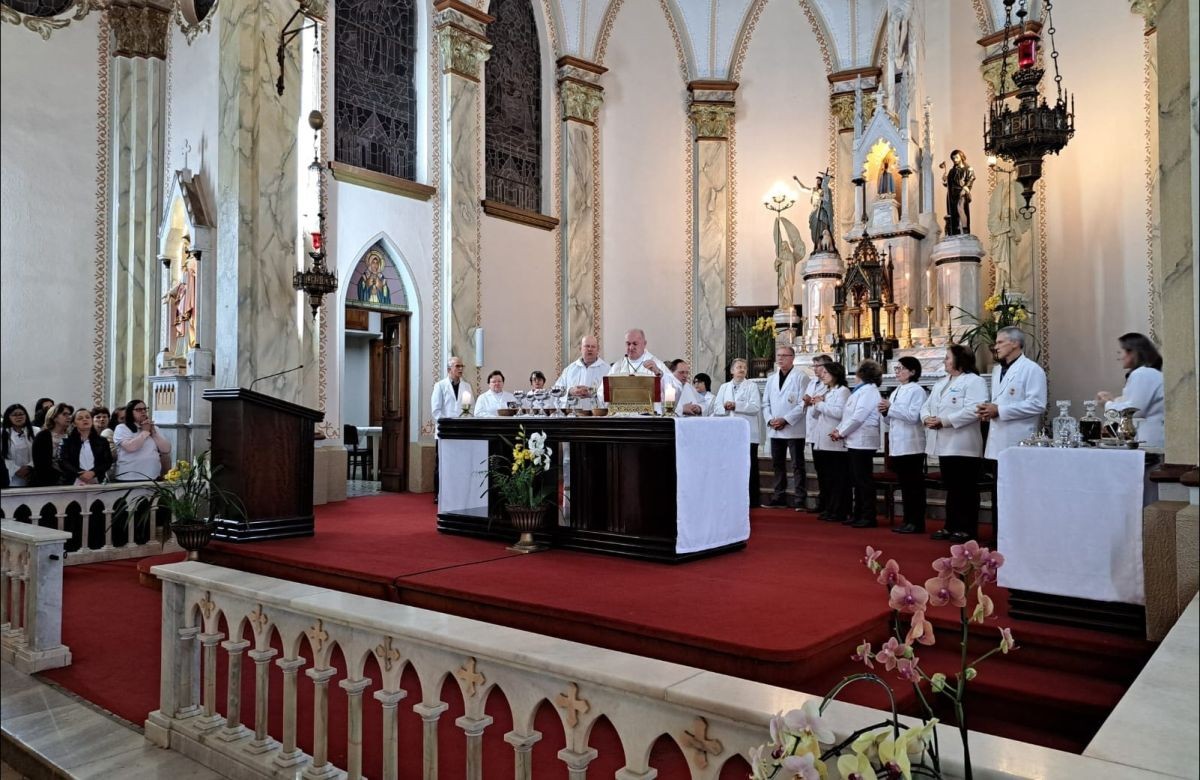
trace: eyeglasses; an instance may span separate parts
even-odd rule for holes
[[[140,406],[134,407],[133,411],[147,411],[148,407],[144,405]]]

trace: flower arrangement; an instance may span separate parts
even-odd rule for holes
[[[488,462],[490,481],[501,494],[506,505],[511,507],[538,508],[544,506],[557,487],[556,481],[544,478],[551,467],[552,449],[546,446],[546,435],[543,431],[527,435],[522,425],[512,445],[511,456],[495,455],[490,457]],[[485,495],[488,489],[486,483],[484,487]]]
[[[742,326],[743,334],[746,340],[750,358],[768,358],[772,356],[775,345],[775,329],[773,320],[769,317],[761,316],[750,327]]]
[[[753,780],[824,780],[830,762],[834,762],[843,780],[865,780],[878,777],[910,779],[916,777],[941,778],[933,704],[941,697],[952,705],[963,746],[964,777],[971,780],[972,772],[964,706],[967,684],[978,676],[978,665],[996,653],[1006,654],[1017,648],[1010,629],[1001,627],[998,644],[975,659],[968,659],[969,626],[983,623],[993,614],[994,604],[984,589],[995,581],[1004,556],[972,541],[950,547],[950,555],[933,561],[934,575],[921,586],[908,581],[893,558],[880,565],[881,552],[868,546],[863,561],[887,592],[892,612],[892,636],[876,650],[864,639],[852,657],[872,671],[846,677],[819,705],[809,701],[802,709],[775,716],[771,722],[771,741],[751,751]],[[860,680],[884,686],[892,702],[892,719],[858,730],[839,742],[821,722],[822,712],[844,687]],[[927,610],[946,607],[959,609],[960,666],[951,677],[942,672],[930,673],[921,666],[915,648],[935,644],[934,628],[927,618]],[[923,712],[921,728],[908,728],[900,724],[891,688],[874,671],[877,664],[912,685]]]
[[[982,319],[963,309],[956,307],[962,313],[957,319],[968,322],[971,326],[958,337],[960,343],[966,342],[974,349],[984,346],[991,347],[995,342],[998,331],[1003,328],[1013,326],[1021,326],[1030,320],[1032,315],[1021,298],[1010,298],[1006,289],[1002,289],[999,294],[994,294],[984,302],[984,311],[989,314]]]
[[[163,526],[164,542],[169,538],[172,526],[198,524],[213,524],[217,515],[222,509],[229,508],[240,514],[244,514],[244,507],[237,496],[217,485],[213,478],[222,468],[211,464],[211,453],[207,451],[198,455],[193,463],[180,459],[164,476],[162,481],[153,482],[149,493],[136,496],[128,501],[129,509],[137,518],[144,517],[153,504],[171,513],[171,524]]]

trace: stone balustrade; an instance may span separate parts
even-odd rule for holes
[[[582,780],[599,753],[589,743],[590,730],[603,716],[619,737],[625,764],[616,774],[618,780],[648,780],[658,775],[648,762],[652,747],[662,734],[670,735],[687,759],[692,779],[712,780],[730,759],[767,740],[770,714],[799,707],[812,696],[682,666],[387,602],[193,562],[156,566],[151,571],[163,582],[160,703],[145,723],[147,740],[181,751],[223,775],[234,777],[293,778],[361,777],[364,750],[379,756],[384,780],[396,778],[401,767],[397,741],[398,708],[408,695],[400,680],[410,666],[420,682],[418,701],[405,702],[422,719],[423,753],[402,756],[426,777],[437,777],[439,731],[456,728],[456,752],[464,756],[469,780],[484,777],[482,737],[494,721],[484,710],[490,692],[500,690],[511,709],[512,730],[501,736],[513,749],[517,780],[531,778],[531,751],[543,735],[534,728],[536,713],[547,701],[556,708],[567,746],[557,754],[571,780]],[[1096,760],[981,734],[971,734],[975,778],[1057,777],[1122,778],[1160,777],[1127,765]],[[839,738],[885,719],[885,713],[835,701],[824,713]],[[334,767],[329,760],[329,704],[331,696],[345,697],[347,767]],[[948,777],[961,777],[962,761],[957,729],[939,725],[942,765]],[[269,733],[268,703],[272,661],[281,671],[282,724],[277,734]],[[241,679],[247,656],[254,666],[253,706],[243,707]],[[364,706],[379,708],[382,735],[363,735]],[[442,697],[456,683],[464,715],[451,722],[441,717],[453,705]],[[297,742],[298,724],[312,722],[312,753],[303,752]],[[225,700],[218,701],[218,669],[228,675]],[[310,702],[311,711],[300,711],[299,700]]]
[[[66,565],[76,565],[103,561],[152,556],[182,550],[172,537],[165,545],[159,542],[161,526],[170,519],[155,508],[137,528],[129,529],[129,515],[121,508],[136,497],[151,494],[150,482],[125,482],[83,486],[62,486],[0,490],[0,517],[53,528],[68,533]]]
[[[26,673],[67,666],[71,661],[71,651],[62,642],[62,606],[64,545],[70,537],[68,533],[4,519],[0,521],[0,658]]]

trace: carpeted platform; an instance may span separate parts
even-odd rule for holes
[[[202,556],[211,563],[395,601],[807,691],[823,692],[856,667],[848,656],[863,637],[879,642],[887,635],[887,597],[860,562],[867,543],[896,559],[910,578],[920,582],[932,575],[931,560],[948,552],[948,545],[920,536],[897,536],[888,528],[852,529],[787,510],[754,510],[751,541],[743,551],[675,566],[563,551],[524,555],[506,552],[502,544],[436,533],[435,508],[427,495],[384,494],[318,508],[316,538],[245,544],[214,543]],[[995,589],[996,618],[973,632],[973,642],[984,651],[998,640],[997,625],[1011,626],[1022,648],[1018,653],[987,663],[975,684],[977,729],[1080,751],[1152,652],[1150,643],[1093,631],[1008,619],[1006,592]],[[938,647],[925,650],[926,668],[951,672],[956,662],[956,612],[932,609],[930,617],[941,632]],[[875,687],[848,688],[842,698],[878,708],[885,703]],[[913,706],[911,690],[897,686],[902,706]],[[144,560],[138,567],[145,572],[156,560]]]

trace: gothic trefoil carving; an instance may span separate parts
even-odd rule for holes
[[[734,117],[735,108],[732,104],[697,102],[690,105],[689,114],[691,119],[695,126],[696,135],[697,139],[726,139],[729,134],[729,129]]]

